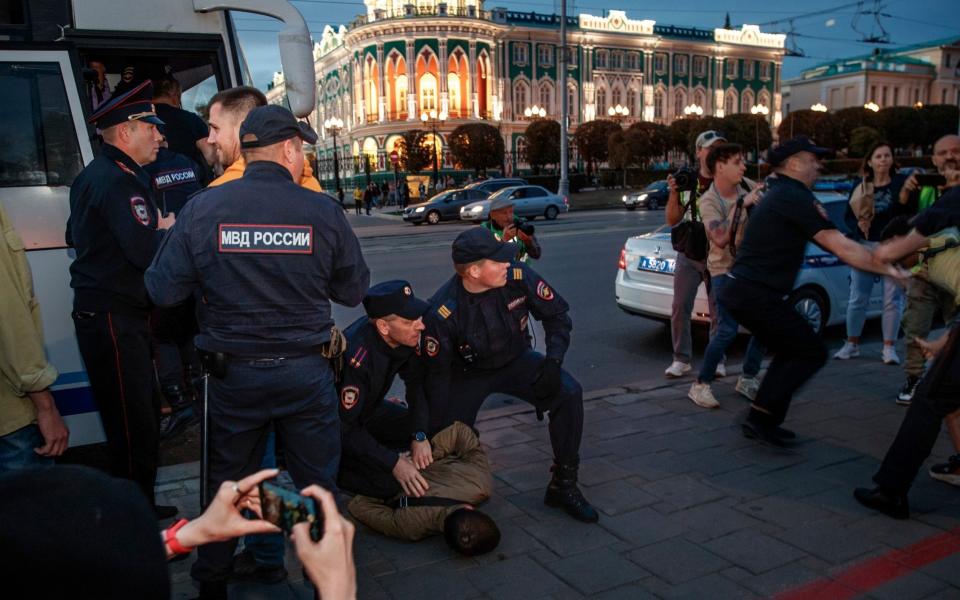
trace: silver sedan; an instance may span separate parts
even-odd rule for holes
[[[551,192],[541,186],[531,185],[525,185],[506,188],[494,193],[488,199],[468,204],[460,209],[460,219],[477,222],[488,219],[490,202],[494,199],[504,197],[512,202],[516,216],[532,219],[543,216],[547,219],[555,219],[561,212],[568,212],[569,208],[567,199]]]

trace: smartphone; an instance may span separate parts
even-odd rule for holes
[[[938,187],[946,185],[946,179],[943,175],[936,173],[918,173],[916,176],[916,180],[919,186],[925,186]]]
[[[263,519],[277,526],[284,531],[287,535],[291,534],[293,526],[302,522],[308,522],[310,526],[310,536],[313,541],[319,541],[322,536],[323,522],[323,516],[314,499],[302,496],[298,491],[265,481],[259,484],[261,507]]]

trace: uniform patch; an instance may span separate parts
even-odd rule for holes
[[[123,171],[128,174],[133,176],[136,177],[137,175],[133,170],[120,161],[114,161],[117,166]]]
[[[521,332],[526,331],[528,323],[528,315],[525,315],[521,318],[520,323],[520,330]]]
[[[407,296],[411,296],[412,294],[412,289],[408,286],[404,286],[403,291],[404,295]]]
[[[440,349],[440,345],[437,339],[429,336],[425,337],[425,350],[428,356],[432,357],[436,357]]]
[[[367,350],[362,346],[357,349],[354,355],[350,358],[349,363],[351,367],[355,368],[359,368],[362,364],[367,355]]]
[[[437,313],[444,319],[448,318],[451,314],[451,311],[445,305],[441,305],[437,310]]]
[[[814,200],[814,206],[823,219],[830,221],[830,219],[826,210],[822,204],[818,201]]]
[[[354,386],[345,386],[341,392],[341,404],[345,410],[350,410],[356,405],[359,400],[360,394],[358,387]]]
[[[537,295],[542,299],[546,301],[550,301],[554,298],[554,294],[550,287],[542,280],[537,284]]]
[[[232,224],[220,223],[218,229],[218,249],[220,253],[296,254],[313,254],[313,227],[309,225],[253,224]]]
[[[523,278],[523,269],[521,268],[513,268],[512,272],[513,278],[513,280],[518,281],[522,280]]]
[[[196,182],[197,178],[196,174],[192,168],[184,168],[160,173],[154,176],[154,184],[157,190],[162,190],[188,183]]]
[[[508,304],[508,310],[511,311],[525,304],[526,300],[526,296],[522,296],[511,300]]]
[[[145,226],[149,226],[151,223],[151,216],[146,202],[144,198],[138,196],[130,197],[130,205],[132,214],[139,223]]]

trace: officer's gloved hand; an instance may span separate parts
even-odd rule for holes
[[[554,396],[560,391],[561,385],[561,362],[556,359],[546,359],[543,364],[540,376],[534,384],[534,389],[536,396],[540,399],[546,399]]]

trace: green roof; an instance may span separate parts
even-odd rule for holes
[[[900,55],[905,53],[922,49],[949,45],[960,42],[960,37],[954,36],[885,50],[877,54],[871,53],[825,62],[803,70],[802,75],[826,67],[837,67],[841,65],[845,66],[844,72],[857,70],[852,67],[846,68],[848,64],[867,60],[902,64],[925,65],[930,66],[929,62]],[[833,69],[829,69],[827,74],[816,76],[823,76],[837,73]]]

